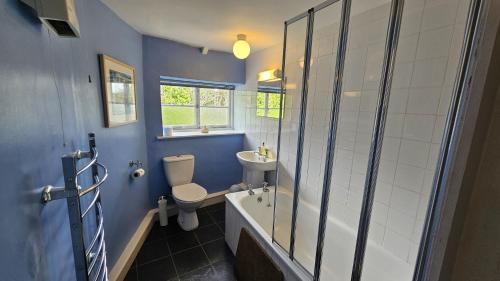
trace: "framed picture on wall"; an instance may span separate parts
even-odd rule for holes
[[[101,72],[102,90],[104,113],[104,123],[107,128],[119,126],[132,123],[137,121],[136,87],[135,82],[135,68],[104,54],[100,54],[99,56]]]

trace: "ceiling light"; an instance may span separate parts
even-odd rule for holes
[[[281,79],[281,71],[278,69],[272,69],[264,71],[258,73],[257,80],[260,82],[269,82],[280,81]]]
[[[250,46],[248,42],[246,40],[246,35],[242,34],[238,34],[237,37],[238,40],[234,43],[233,48],[233,52],[236,58],[241,59],[245,59],[249,56],[250,52]]]

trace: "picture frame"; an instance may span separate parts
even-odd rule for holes
[[[104,54],[100,54],[99,57],[101,76],[102,92],[103,103],[104,124],[106,128],[110,128],[130,124],[138,121],[136,85],[135,74],[135,68],[125,63]]]

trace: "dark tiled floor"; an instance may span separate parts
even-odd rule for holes
[[[198,210],[199,228],[190,232],[182,231],[176,221],[177,217],[170,217],[168,227],[162,227],[155,224],[127,275],[124,281],[140,281],[201,280],[207,281],[214,280],[221,281],[236,280],[233,274],[233,267],[234,257],[225,242],[224,237],[225,215],[224,202],[216,205],[209,206]]]

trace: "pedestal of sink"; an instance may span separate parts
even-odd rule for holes
[[[244,167],[243,180],[243,181],[246,185],[250,184],[255,188],[256,188],[260,187],[265,180],[265,172],[263,171],[254,170]]]

